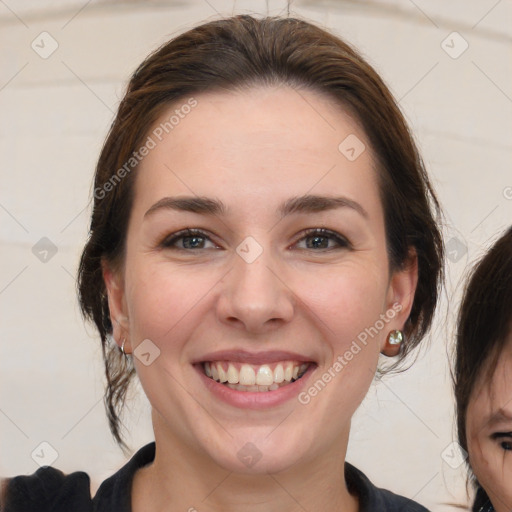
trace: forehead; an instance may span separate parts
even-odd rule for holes
[[[194,108],[187,107],[192,101],[185,97],[168,108],[154,124],[148,135],[154,141],[154,147],[140,163],[136,187],[136,195],[148,201],[158,200],[164,190],[176,193],[207,195],[211,193],[227,198],[260,201],[276,196],[302,195],[309,192],[324,193],[340,187],[348,195],[358,195],[364,190],[370,201],[380,205],[373,155],[365,134],[357,120],[329,98],[317,92],[282,86],[278,87],[255,87],[242,92],[211,92],[194,95]]]

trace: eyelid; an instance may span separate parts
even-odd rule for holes
[[[512,432],[496,432],[491,435],[491,438],[495,439],[504,438],[512,438]]]
[[[300,233],[300,237],[295,241],[293,245],[294,245],[301,241],[309,236],[317,235],[320,236],[328,236],[334,239],[338,242],[340,247],[352,248],[352,244],[346,237],[335,231],[333,231],[327,228],[308,228]],[[335,247],[330,249],[324,249],[324,251],[336,249]],[[314,251],[317,252],[322,252],[320,251]]]
[[[218,247],[218,244],[212,239],[212,235],[205,230],[196,228],[186,228],[168,235],[166,235],[158,245],[158,246],[163,248],[170,247],[172,243],[184,237],[191,237],[195,236],[204,238],[208,240]],[[173,247],[178,250],[188,251],[188,249],[184,249],[177,247]]]

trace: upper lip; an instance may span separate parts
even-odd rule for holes
[[[244,350],[224,350],[208,353],[194,361],[194,363],[200,363],[218,361],[231,361],[259,365],[283,361],[313,362],[313,358],[292,352],[286,351],[273,351],[251,352]]]

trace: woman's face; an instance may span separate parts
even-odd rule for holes
[[[366,393],[374,375],[378,357],[390,330],[402,328],[411,306],[416,280],[416,266],[390,275],[383,214],[372,154],[364,132],[344,110],[314,92],[262,87],[241,93],[208,93],[195,96],[195,108],[181,109],[187,100],[167,110],[148,135],[157,143],[143,159],[137,172],[134,201],[128,229],[124,267],[118,274],[105,269],[112,318],[119,322],[114,331],[117,340],[127,337],[126,350],[133,353],[137,372],[153,410],[156,442],[236,472],[278,472],[299,463],[318,461],[327,456],[343,464],[351,417]],[[176,112],[191,111],[165,132],[161,126]]]
[[[466,426],[470,464],[479,482],[487,493],[497,512],[510,512],[512,508],[512,333],[500,355],[491,381],[485,381],[484,377],[480,378],[471,396],[467,411]]]

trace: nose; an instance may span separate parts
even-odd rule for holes
[[[220,321],[253,333],[263,333],[285,324],[293,318],[294,312],[294,294],[287,285],[284,273],[279,271],[279,266],[264,252],[254,261],[249,263],[237,255],[234,256],[234,267],[222,280],[222,288],[217,304],[217,314]]]

